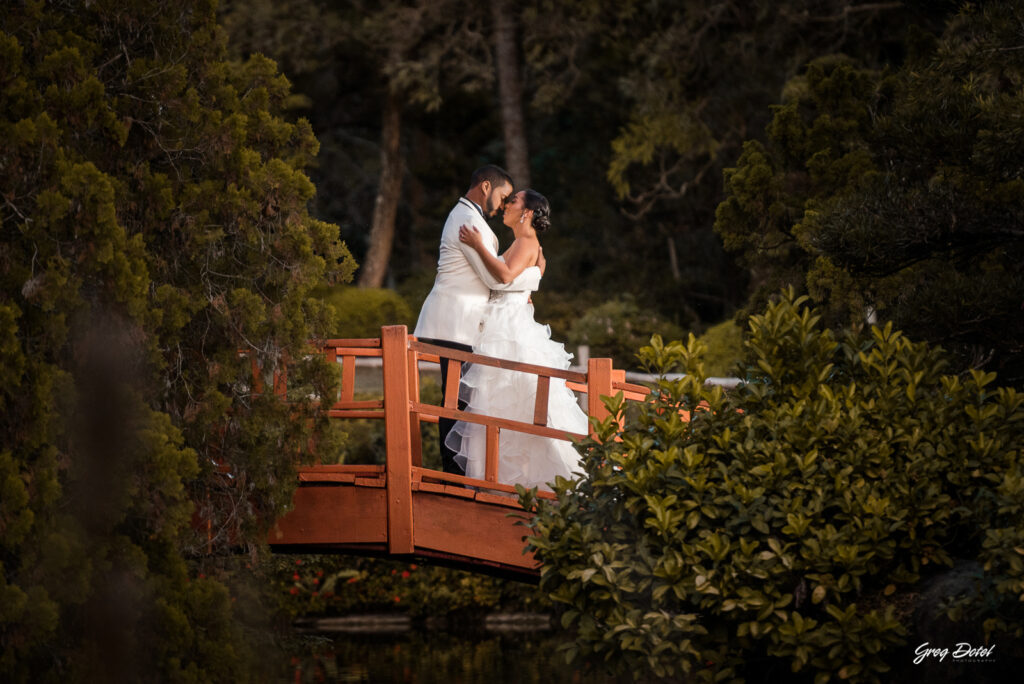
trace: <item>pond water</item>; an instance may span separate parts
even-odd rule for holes
[[[557,647],[569,639],[568,635],[548,629],[537,630],[468,628],[463,629],[396,626],[393,631],[381,630],[371,632],[304,632],[296,640],[283,682],[386,682],[428,684],[548,684],[554,682],[583,682],[601,684],[617,681],[600,672],[584,672],[566,665]]]

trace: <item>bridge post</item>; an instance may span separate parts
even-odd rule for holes
[[[601,396],[611,396],[613,393],[612,389],[613,375],[612,360],[608,358],[589,358],[587,368],[587,387],[588,415],[603,421],[610,413],[601,401]],[[595,431],[591,430],[592,436]]]
[[[383,326],[381,335],[386,441],[386,457],[385,474],[387,498],[388,549],[390,554],[412,554],[414,549],[413,531],[411,438],[408,348],[408,329],[404,326]]]

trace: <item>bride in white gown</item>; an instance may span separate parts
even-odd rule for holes
[[[473,345],[473,352],[488,356],[567,370],[572,356],[562,344],[551,340],[550,327],[535,322],[530,295],[539,285],[539,277],[530,290],[493,292],[481,321],[480,331]],[[570,442],[502,429],[499,438],[499,482],[551,491],[549,484],[558,476],[570,478],[582,472],[577,451]],[[501,257],[496,257],[483,246],[481,235],[475,228],[462,227],[459,239],[476,249],[495,278],[507,283],[528,267],[536,265],[542,251],[536,235],[549,227],[549,204],[543,196],[531,189],[515,193],[504,209],[503,222],[513,230],[516,240]],[[537,380],[536,375],[475,364],[469,367],[463,378],[460,395],[469,402],[467,411],[529,423],[533,422]],[[445,443],[456,453],[455,459],[469,477],[483,479],[485,470],[485,426],[459,420],[448,436]],[[549,389],[548,426],[576,433],[587,433],[588,419],[563,380],[552,378]]]

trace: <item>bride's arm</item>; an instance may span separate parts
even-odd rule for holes
[[[460,228],[459,239],[475,250],[492,276],[503,284],[507,284],[511,282],[536,260],[536,252],[521,244],[519,239],[505,252],[505,262],[489,251],[483,244],[483,237],[475,227],[465,225]]]

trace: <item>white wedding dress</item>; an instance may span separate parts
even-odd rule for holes
[[[483,314],[479,333],[473,345],[473,352],[487,356],[567,370],[573,355],[566,351],[563,344],[552,340],[549,326],[536,323],[530,298],[531,291],[493,292]],[[579,454],[571,442],[504,429],[499,431],[498,482],[548,490],[557,476],[571,478],[582,473]],[[465,372],[460,389],[460,399],[467,401],[470,412],[529,423],[533,423],[537,380],[537,375],[476,364],[471,364]],[[456,453],[455,460],[470,478],[485,479],[486,427],[481,425],[458,420],[445,442]],[[552,378],[549,385],[548,427],[584,434],[588,432],[588,418],[563,380]]]

